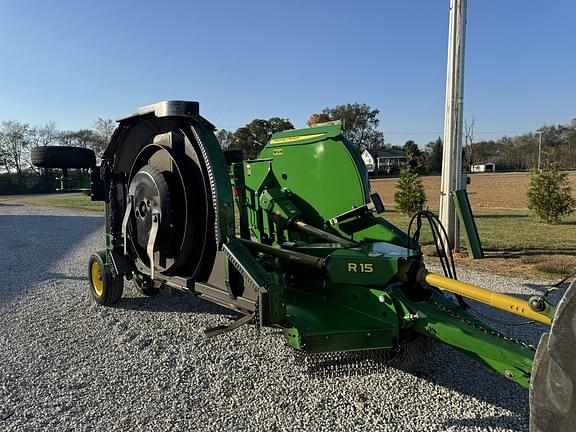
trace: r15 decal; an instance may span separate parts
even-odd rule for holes
[[[374,271],[373,264],[371,263],[347,263],[347,271],[350,272],[371,273]]]

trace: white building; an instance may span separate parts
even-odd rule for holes
[[[471,172],[475,173],[494,172],[495,172],[496,168],[495,164],[490,162],[486,162],[488,163],[473,165],[471,167]]]

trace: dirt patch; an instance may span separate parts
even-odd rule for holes
[[[474,174],[470,175],[471,182],[467,188],[468,193],[473,209],[482,208],[498,208],[521,209],[526,208],[526,194],[528,189],[530,173],[498,173]],[[398,178],[374,179],[370,181],[373,192],[378,192],[387,206],[393,205],[395,189]],[[427,199],[427,206],[433,209],[439,208],[440,185],[441,176],[423,176],[422,180]],[[576,195],[576,172],[570,172],[569,177],[574,192]]]
[[[526,260],[525,256],[507,257],[502,257],[501,252],[494,255],[487,254],[487,257],[481,260],[473,260],[469,258],[459,258],[457,261],[459,266],[466,267],[506,276],[523,277],[527,279],[533,279],[555,281],[562,279],[576,269],[576,257],[572,256],[558,255],[549,256],[545,255],[540,255],[530,256],[530,260]]]
[[[565,244],[566,237],[573,237],[566,229],[574,221],[568,220],[559,225],[549,226],[538,223],[529,224],[523,219],[519,219],[515,212],[525,212],[529,215],[526,208],[526,196],[529,184],[530,173],[491,173],[471,175],[471,183],[468,187],[468,193],[473,210],[477,212],[477,223],[484,239],[488,239],[494,245],[499,243],[492,238],[497,230],[492,228],[506,226],[507,232],[527,240],[516,244],[514,248],[508,242],[484,253],[487,258],[480,260],[474,260],[468,257],[468,253],[456,254],[455,259],[458,267],[466,267],[507,276],[517,276],[554,281],[560,279],[573,271],[576,267],[576,250]],[[427,176],[422,179],[428,201],[427,205],[435,211],[439,208],[440,176]],[[380,193],[385,203],[391,206],[394,202],[393,198],[397,179],[380,179],[371,181],[372,189]],[[573,190],[573,194],[576,198],[576,172],[569,172],[568,176]],[[534,247],[534,238],[544,241],[541,247]],[[433,255],[430,251],[424,250],[425,255]],[[492,210],[503,214],[492,215]]]
[[[576,269],[576,255],[556,254],[554,252],[546,253],[539,251],[486,251],[485,258],[477,260],[471,258],[466,252],[462,253],[455,253],[454,257],[456,268],[468,268],[496,274],[504,276],[523,277],[527,279],[532,279],[554,281],[562,279],[571,273]],[[430,245],[422,247],[423,254],[431,261],[437,260],[437,253],[433,246]]]

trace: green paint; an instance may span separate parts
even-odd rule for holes
[[[450,301],[440,293],[432,292],[429,300],[424,302],[415,302],[408,300],[400,290],[396,290],[392,297],[404,304],[412,312],[413,322],[413,330],[433,338],[460,351],[468,356],[523,386],[528,388],[535,351],[531,348],[524,344],[518,343],[509,338],[504,338],[492,329]]]
[[[480,240],[478,232],[474,218],[468,196],[465,190],[455,190],[452,194],[458,213],[459,218],[461,223],[465,229],[466,236],[473,258],[480,259],[484,257],[483,249]]]

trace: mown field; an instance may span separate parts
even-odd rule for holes
[[[576,214],[563,219],[561,223],[554,225],[548,225],[540,221],[527,210],[526,203],[526,195],[529,183],[529,173],[490,173],[471,175],[471,183],[468,187],[468,192],[482,244],[486,252],[487,259],[479,261],[467,259],[465,239],[462,241],[463,253],[459,257],[460,264],[487,268],[500,273],[510,273],[517,274],[534,273],[538,276],[548,275],[552,277],[566,273],[576,266]],[[394,196],[397,179],[377,179],[371,181],[372,191],[379,192],[388,209],[384,216],[400,227],[406,229],[410,218],[394,210]],[[437,213],[439,202],[440,176],[428,176],[422,178],[427,198],[427,207]],[[576,173],[570,173],[569,177],[576,198]],[[431,240],[427,235],[424,240]]]
[[[526,209],[526,194],[529,183],[530,173],[489,173],[485,174],[470,174],[471,183],[466,187],[473,209],[479,209],[483,208],[494,209]],[[440,176],[423,176],[422,180],[427,198],[427,204],[433,211],[439,207]],[[386,204],[393,205],[396,182],[396,178],[371,180],[372,191],[379,193]],[[576,172],[570,172],[569,178],[576,197]]]

